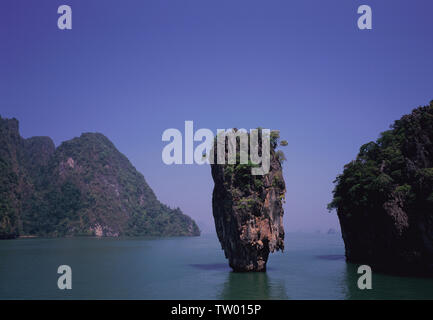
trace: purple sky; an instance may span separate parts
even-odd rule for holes
[[[364,0],[301,1],[273,0],[226,0],[48,1],[1,0],[0,5],[0,116],[19,118],[22,136],[45,135],[52,137],[57,145],[84,132],[100,132],[108,136],[144,176],[162,202],[179,207],[196,220],[205,231],[213,231],[211,200],[213,185],[209,166],[165,166],[161,160],[162,132],[169,127],[183,130],[184,120],[193,120],[196,128],[252,128],[261,127],[281,130],[281,136],[290,143],[284,150],[288,159],[284,165],[287,194],[285,209],[286,230],[324,231],[339,224],[335,213],[328,213],[325,206],[332,198],[333,180],[347,162],[354,159],[361,145],[378,137],[394,120],[433,99],[433,4],[431,0],[406,1]],[[362,4],[371,5],[373,12],[373,31],[362,31],[357,28],[357,7]],[[63,32],[57,28],[57,6],[67,4],[72,7],[73,30]]]

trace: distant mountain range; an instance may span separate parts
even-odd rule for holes
[[[178,208],[172,209],[159,202],[151,188],[147,184],[142,174],[137,171],[126,157],[118,151],[110,140],[100,133],[84,133],[80,137],[64,142],[57,148],[49,137],[33,137],[26,140],[19,135],[19,125],[16,119],[0,118],[0,238],[14,238],[20,236],[45,236],[52,237],[92,235],[101,236],[198,236],[200,232],[195,222]]]

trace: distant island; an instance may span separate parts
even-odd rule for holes
[[[137,171],[126,157],[118,151],[110,140],[100,133],[84,133],[80,137],[64,142],[57,148],[49,137],[35,137],[24,139],[20,136],[18,120],[0,118],[0,239],[35,236],[52,237],[77,236],[196,236],[201,234],[195,222],[178,208],[172,209],[159,202],[151,188],[147,184],[142,174]]]
[[[343,173],[337,177],[333,200],[328,209],[336,209],[340,223],[348,261],[359,263],[368,264],[377,270],[394,273],[433,276],[433,100],[429,105],[415,109],[411,114],[404,116],[393,124],[390,130],[383,132],[377,142],[370,142],[362,146],[356,159],[345,166]]]
[[[334,228],[330,228],[329,230],[328,228],[327,234],[330,235],[337,234],[337,232]]]

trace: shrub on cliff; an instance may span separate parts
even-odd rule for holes
[[[390,130],[383,132],[377,142],[370,142],[361,146],[360,151],[356,159],[345,166],[343,174],[339,175],[335,181],[334,199],[329,205],[329,209],[337,209],[343,213],[358,211],[362,208],[369,209],[381,204],[385,201],[390,199],[391,195],[397,193],[403,195],[406,200],[405,205],[409,208],[416,208],[416,207],[433,209],[432,203],[428,200],[433,193],[433,100],[430,105],[413,110],[412,114],[403,117],[392,125]]]

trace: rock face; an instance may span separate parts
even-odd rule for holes
[[[396,121],[389,131],[384,132],[376,142],[371,142],[362,146],[356,160],[346,165],[343,174],[337,177],[333,201],[328,208],[336,208],[341,227],[348,261],[359,263],[368,264],[377,270],[391,273],[433,276],[433,101],[428,106],[417,108],[411,114],[403,116],[400,120]]]
[[[282,205],[285,193],[285,187],[280,160],[282,153],[275,152],[277,141],[275,137],[271,142],[271,164],[269,173],[262,176],[251,176],[251,165],[243,164],[223,165],[215,164],[211,165],[212,176],[215,183],[212,201],[213,214],[218,237],[230,266],[236,272],[261,271],[266,271],[266,265],[269,253],[284,249],[283,211]]]
[[[24,139],[19,135],[17,119],[0,119],[0,238],[12,238],[23,235],[47,236],[52,237],[85,235],[108,236],[194,236],[200,234],[198,227],[192,219],[182,213],[180,209],[172,209],[160,203],[142,175],[134,168],[127,158],[116,149],[112,142],[100,133],[84,133],[80,137],[64,142],[57,148],[49,137],[36,137]]]

